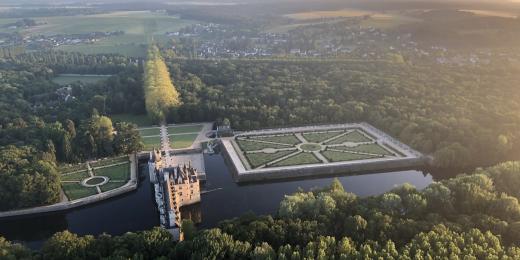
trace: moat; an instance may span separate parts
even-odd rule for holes
[[[102,202],[63,213],[12,220],[6,220],[0,221],[0,233],[8,239],[25,243],[29,247],[36,248],[40,247],[44,240],[56,232],[67,230],[82,235],[90,234],[97,235],[104,233],[118,235],[130,231],[146,230],[159,225],[159,218],[153,195],[153,189],[149,182],[146,161],[140,161],[139,186],[136,191]],[[259,183],[239,185],[233,181],[232,175],[220,154],[206,155],[204,157],[207,179],[203,189],[202,203],[186,208],[184,213],[202,220],[198,228],[210,228],[216,226],[219,221],[239,216],[248,212],[259,214],[275,213],[284,195],[290,194],[301,188],[305,190],[329,185],[334,177],[326,177],[313,179],[291,180],[266,183]],[[398,185],[408,182],[421,189],[432,183],[432,175],[415,170],[404,170],[403,171],[372,173],[353,176],[338,176],[346,191],[352,192],[360,196],[376,195],[387,191]]]

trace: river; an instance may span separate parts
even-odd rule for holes
[[[67,230],[82,235],[92,234],[97,235],[104,233],[119,235],[129,231],[135,231],[146,230],[159,225],[157,211],[154,202],[152,189],[146,169],[146,162],[141,162],[139,175],[140,183],[136,191],[103,202],[62,213],[0,221],[0,234],[9,240],[23,243],[32,248],[39,248],[46,239],[56,232]],[[239,216],[249,211],[259,214],[266,214],[275,213],[280,202],[286,194],[294,193],[299,188],[306,190],[318,187],[323,187],[330,184],[334,177],[239,185],[234,182],[222,156],[218,154],[204,155],[207,178],[203,190],[211,191],[202,195],[202,202],[198,205],[186,209],[183,215],[190,215],[194,218],[201,220],[199,228],[210,228],[215,226],[219,221]],[[409,183],[421,189],[432,183],[432,176],[416,170],[364,174],[353,176],[342,176],[338,177],[346,190],[360,196],[367,196],[380,194],[404,183]]]

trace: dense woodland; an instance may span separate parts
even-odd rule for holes
[[[363,198],[344,191],[339,181],[335,180],[329,188],[298,192],[285,198],[280,204],[278,212],[275,216],[258,216],[247,214],[239,218],[222,222],[217,228],[197,232],[189,221],[183,223],[186,241],[178,243],[174,242],[167,231],[159,228],[138,233],[128,233],[122,236],[112,237],[108,235],[79,237],[66,231],[56,234],[46,242],[40,252],[33,252],[16,244],[12,244],[0,238],[0,257],[10,259],[75,259],[98,259],[104,257],[119,259],[155,259],[161,257],[165,259],[329,259],[448,259],[518,259],[520,255],[520,210],[518,186],[520,182],[520,162],[509,162],[486,169],[479,169],[471,175],[465,175],[435,183],[420,192],[410,185],[401,186],[381,195]]]
[[[101,56],[67,55],[63,53],[40,53],[20,57],[20,59],[0,62],[0,115],[0,192],[0,211],[12,209],[51,204],[60,201],[60,179],[56,168],[59,164],[81,162],[88,159],[131,153],[142,149],[142,143],[135,125],[122,122],[113,122],[108,115],[112,113],[123,113],[131,111],[144,112],[144,105],[141,74],[137,65],[131,66],[127,61],[123,67],[121,57]],[[74,83],[68,86],[60,86],[50,81],[58,72],[84,72],[97,73],[105,69],[105,74],[118,73],[105,81],[97,84]]]
[[[169,61],[170,71],[179,89],[184,105],[178,110],[181,121],[200,121],[228,117],[235,129],[251,129],[312,124],[366,121],[378,127],[424,153],[434,155],[436,166],[459,167],[490,165],[504,160],[517,158],[520,151],[520,102],[520,91],[516,88],[520,78],[519,68],[505,63],[486,66],[451,66],[411,64],[401,62],[344,62],[294,61],[186,61],[175,59]]]

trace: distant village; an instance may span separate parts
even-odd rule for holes
[[[238,31],[229,26],[210,23],[208,24],[195,24],[174,32],[167,32],[166,36],[178,39],[178,44],[174,44],[170,47],[181,56],[210,59],[215,58],[279,57],[338,58],[350,58],[372,60],[388,58],[389,54],[405,57],[412,60],[417,59],[428,59],[436,63],[462,66],[467,65],[489,64],[494,59],[500,60],[505,58],[512,62],[520,62],[520,56],[517,52],[512,53],[505,51],[500,53],[482,50],[478,51],[464,52],[460,50],[453,51],[443,46],[425,46],[413,41],[413,35],[409,33],[401,34],[395,32],[388,33],[373,27],[364,27],[357,25],[341,27],[341,32],[333,30],[323,30],[323,25],[316,32],[321,34],[317,37],[311,30],[308,39],[299,36],[309,33],[308,26],[292,29],[284,33],[272,32],[263,32],[255,33]]]
[[[379,60],[391,58],[412,61],[416,59],[427,60],[438,64],[455,65],[482,65],[489,64],[494,60],[501,61],[520,62],[520,54],[516,52],[509,52],[505,49],[501,52],[484,50],[476,51],[451,50],[444,46],[440,46],[420,44],[413,40],[413,35],[409,33],[389,32],[369,26],[361,26],[358,19],[347,22],[339,23],[319,23],[303,26],[286,25],[291,29],[275,31],[258,31],[251,29],[237,28],[233,26],[211,23],[200,23],[187,26],[177,31],[166,32],[165,36],[171,38],[173,43],[169,47],[178,55],[183,57],[209,59],[226,58],[293,57],[320,58],[342,58],[368,60]],[[0,48],[5,53],[5,49],[15,46],[22,46],[28,50],[44,50],[63,46],[93,44],[107,38],[124,34],[123,30],[109,32],[94,32],[79,34],[33,35],[29,34],[25,35],[17,32],[7,33],[0,33]],[[13,30],[38,26],[36,22],[30,19],[25,19],[3,26]]]

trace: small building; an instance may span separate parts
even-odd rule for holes
[[[217,136],[218,137],[229,137],[234,136],[234,132],[230,125],[219,125],[216,130]]]

